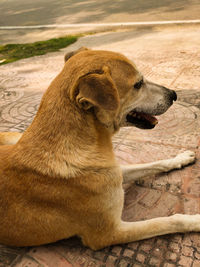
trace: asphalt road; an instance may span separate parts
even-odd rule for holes
[[[39,0],[0,0],[0,27],[9,26],[31,26],[55,24],[100,23],[138,22],[153,21],[184,20],[195,20],[200,19],[200,1],[198,0],[145,0],[115,0],[117,1],[103,0],[99,1],[95,0]],[[42,28],[38,29],[15,29],[10,30],[0,29],[0,44],[13,43],[25,43],[48,39],[75,33],[96,31],[95,27],[90,26],[85,28],[56,28],[46,29]],[[102,28],[101,30],[109,30]]]
[[[183,20],[200,19],[200,0],[159,0],[118,0],[114,1],[106,0],[97,1],[93,0],[55,0],[0,0],[0,26],[11,26],[51,24],[80,23],[126,22],[141,21],[172,20]]]

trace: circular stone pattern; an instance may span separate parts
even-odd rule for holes
[[[24,94],[24,92],[22,91],[17,91],[13,88],[5,89],[7,90],[0,88],[0,107],[4,106],[15,101],[19,100]]]
[[[33,94],[21,97],[18,101],[14,101],[11,103],[3,107],[1,113],[1,120],[3,120],[1,124],[6,124],[6,126],[9,122],[11,132],[12,131],[23,131],[29,126],[33,119],[38,109],[41,98],[41,94],[36,93],[38,94]]]

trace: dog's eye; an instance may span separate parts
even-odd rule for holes
[[[136,89],[140,89],[143,83],[143,79],[138,82],[134,84],[134,88]]]

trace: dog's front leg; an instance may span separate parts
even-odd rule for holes
[[[123,174],[123,179],[124,183],[135,181],[147,176],[158,174],[162,172],[166,172],[170,171],[174,169],[179,169],[182,167],[194,162],[195,160],[195,153],[192,151],[186,151],[182,153],[177,155],[176,157],[164,160],[154,161],[156,162],[142,164],[128,165],[122,165],[120,166]]]
[[[177,214],[167,217],[160,217],[148,220],[135,222],[124,222],[122,221],[115,227],[108,232],[102,233],[99,236],[99,233],[90,234],[89,238],[88,238],[87,242],[82,241],[92,249],[97,250],[107,246],[136,241],[145,239],[153,237],[173,233],[198,232],[200,231],[200,215],[192,215]]]

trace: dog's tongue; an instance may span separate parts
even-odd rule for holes
[[[153,125],[159,124],[158,123],[158,119],[157,121],[156,117],[143,113],[141,113],[137,112],[137,118],[139,115],[140,118],[148,121]]]
[[[154,128],[158,121],[154,116],[141,112],[132,111],[127,115],[126,120],[127,118],[127,122],[131,123],[135,126],[142,129],[150,129]]]

